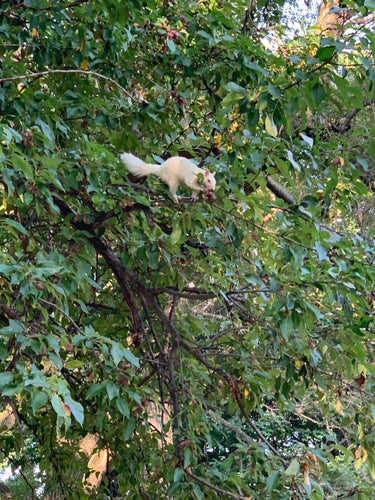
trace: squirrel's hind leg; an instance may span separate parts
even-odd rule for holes
[[[179,185],[179,182],[170,182],[169,184],[168,182],[169,189],[172,196],[175,202],[178,203],[179,201],[179,199],[176,193]]]

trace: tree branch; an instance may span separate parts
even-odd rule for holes
[[[217,296],[215,293],[195,288],[189,287],[184,287],[182,291],[180,291],[173,287],[162,287],[158,289],[152,291],[156,294],[165,293],[177,297],[190,300],[207,300],[215,298]]]
[[[23,80],[39,78],[45,76],[53,74],[83,74],[93,76],[108,81],[113,84],[125,95],[133,101],[135,101],[134,97],[123,87],[116,81],[110,77],[103,75],[100,73],[88,70],[76,69],[65,69],[67,70],[59,69],[49,70],[40,72],[32,73],[10,77],[1,78],[0,83],[7,82]]]
[[[78,326],[70,315],[69,315],[62,309],[57,305],[54,303],[41,298],[38,299],[38,300],[43,303],[50,306],[55,308],[69,320],[77,331],[79,333],[82,335],[85,335],[82,329]]]
[[[191,472],[189,469],[185,469],[185,473],[190,477],[201,484],[220,494],[225,498],[233,498],[237,500],[250,500],[251,497],[245,497],[241,495],[238,495],[222,489],[216,486]]]
[[[119,285],[123,296],[128,306],[132,316],[133,329],[139,338],[140,343],[145,337],[145,333],[141,316],[136,302],[130,288],[129,283],[135,284],[139,288],[139,281],[133,273],[125,267],[119,258],[96,234],[92,232],[92,228],[87,224],[82,221],[77,221],[74,216],[70,222],[73,227],[78,230],[87,232],[91,235],[85,237],[103,257],[114,274]],[[54,192],[52,192],[54,202],[59,208],[61,212],[65,217],[72,214],[76,215],[68,203]]]
[[[43,8],[36,7],[31,5],[27,5],[21,0],[16,4],[11,5],[11,9],[0,11],[0,14],[13,14],[14,10],[24,7],[32,11],[43,12],[51,10],[57,7],[61,9],[67,9],[78,6],[88,3],[89,0],[77,0],[67,4],[68,5],[56,5],[56,3],[50,6],[47,6]]]
[[[268,174],[266,177],[267,187],[279,198],[283,200],[288,204],[290,205],[294,205],[296,203],[292,194],[285,188],[271,177]]]
[[[235,425],[229,422],[220,416],[215,412],[211,410],[207,410],[207,415],[212,419],[210,420],[215,420],[222,425],[226,427],[232,431],[245,442],[250,445],[254,445],[254,441],[243,431]]]

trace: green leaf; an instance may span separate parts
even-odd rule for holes
[[[272,84],[268,84],[268,89],[270,93],[274,99],[278,99],[282,96],[283,92],[281,88],[276,86]]]
[[[233,92],[241,93],[246,91],[247,90],[243,87],[234,82],[228,82],[225,87],[228,91]]]
[[[170,241],[172,245],[173,245],[177,244],[180,240],[181,239],[182,231],[180,227],[179,226],[175,226],[170,236]]]
[[[58,339],[52,335],[48,335],[46,338],[47,341],[50,346],[54,351],[57,354],[59,354],[60,350],[60,344]]]
[[[231,92],[224,97],[221,103],[223,107],[224,108],[235,105],[236,104],[242,99],[243,99],[243,94],[236,92]]]
[[[266,485],[268,494],[269,493],[271,493],[276,487],[280,480],[281,476],[282,475],[278,472],[272,472],[267,478]]]
[[[58,416],[65,418],[63,419],[67,418],[67,414],[62,403],[60,399],[57,395],[53,395],[51,398],[51,403],[53,408]]]
[[[177,51],[177,47],[175,43],[171,39],[167,39],[166,43],[171,53],[175,53]]]
[[[123,358],[124,356],[123,349],[117,342],[113,342],[111,350],[111,354],[113,358],[116,367],[118,365]]]
[[[0,375],[0,387],[2,387],[2,388],[7,385],[13,381],[14,376],[12,373],[8,372],[1,372]]]
[[[252,131],[256,131],[255,130],[259,122],[260,114],[259,116],[259,111],[257,108],[253,107],[247,112],[247,124],[248,128]]]
[[[118,408],[122,415],[123,415],[127,418],[129,418],[130,412],[127,400],[125,398],[121,398],[121,397],[116,399],[116,404]]]
[[[294,327],[292,317],[288,314],[282,321],[280,325],[282,335],[284,339],[288,341],[291,334],[292,334]]]
[[[25,176],[28,179],[33,179],[34,177],[34,172],[31,164],[25,159],[19,155],[15,154],[12,157],[12,161],[13,165],[19,169]]]
[[[317,82],[313,87],[311,91],[311,94],[316,104],[320,105],[325,98],[326,96],[326,92],[324,87],[321,83]]]
[[[191,465],[193,456],[192,451],[189,447],[185,447],[184,452],[184,469]]]
[[[134,417],[130,416],[125,426],[123,433],[123,438],[125,442],[129,440],[135,429],[136,425],[136,421]]]
[[[33,391],[32,402],[32,409],[34,414],[41,408],[47,404],[48,400],[48,394],[44,391],[35,391],[34,393]]]
[[[326,184],[326,191],[327,195],[331,194],[333,192],[336,187],[338,182],[337,179],[330,179]]]
[[[297,475],[300,471],[300,465],[297,459],[293,459],[286,470],[285,469],[285,474],[288,475],[293,476]]]
[[[10,218],[5,218],[7,219],[2,218],[0,221],[1,224],[7,225],[12,227],[13,228],[14,228],[19,232],[26,235],[28,234],[28,232],[22,225],[22,224],[15,220]]]
[[[70,360],[65,363],[65,367],[68,369],[72,369],[81,368],[84,366],[85,366],[85,361],[76,359],[71,359],[73,360]]]
[[[368,172],[369,168],[369,166],[368,162],[365,158],[361,158],[357,157],[357,162],[361,165],[365,172]]]
[[[174,471],[173,481],[176,482],[180,482],[180,481],[184,475],[184,470],[181,468],[176,468]]]
[[[55,136],[50,126],[40,118],[38,117],[35,121],[35,122],[40,128],[42,132],[46,137],[49,141],[49,147],[53,147],[55,140]]]
[[[71,396],[67,395],[65,397],[65,402],[70,408],[72,414],[81,426],[83,425],[84,417],[84,410],[82,405],[78,402],[72,399]]]
[[[342,52],[347,46],[348,45],[344,42],[337,40],[335,42],[335,48],[337,52]]]
[[[0,328],[0,335],[4,335],[5,337],[9,337],[16,334],[21,333],[23,333],[25,329],[25,326],[21,321],[17,320],[10,319],[9,321],[9,325],[4,327]]]
[[[136,202],[142,204],[140,205],[145,205],[146,207],[150,207],[150,200],[143,195],[136,192],[135,197]]]
[[[86,396],[89,400],[90,399],[94,397],[101,392],[106,388],[106,384],[104,382],[102,383],[97,383],[90,386],[87,392]]]
[[[333,46],[331,45],[336,42],[334,38],[330,36],[331,37],[327,37],[321,38],[320,43],[321,47]]]
[[[326,249],[325,248],[320,242],[316,241],[315,243],[315,247],[317,251],[319,260],[328,260],[327,253]]]
[[[56,367],[60,370],[63,368],[63,364],[62,360],[59,355],[57,355],[53,353],[49,353],[49,358],[50,360],[54,365]]]
[[[94,338],[99,336],[97,332],[95,330],[91,325],[87,325],[84,330],[85,334],[88,338]]]
[[[336,50],[335,46],[333,45],[329,46],[319,47],[316,53],[315,57],[319,59],[319,60],[323,62],[328,61],[332,57]]]
[[[346,281],[341,283],[343,284],[342,285],[349,289],[355,290],[356,289],[356,285],[353,283]]]
[[[122,353],[123,351],[123,356],[124,356],[126,360],[133,364],[135,366],[139,368],[140,367],[139,360],[131,351],[126,348],[123,348]]]
[[[198,500],[202,500],[204,498],[204,494],[200,488],[198,484],[195,484],[193,488],[193,491],[195,495]]]
[[[62,161],[58,158],[54,157],[43,157],[45,158],[41,158],[41,160],[43,164],[44,167],[48,169],[52,169],[54,172],[58,168],[61,162]]]
[[[117,397],[119,395],[120,389],[119,385],[118,385],[111,381],[110,380],[107,384],[106,388],[108,396],[110,401]]]
[[[0,127],[0,135],[2,141],[2,137],[3,135],[7,146],[9,146],[12,141],[18,142],[22,141],[22,136],[15,130],[7,125],[1,124]]]
[[[321,486],[315,483],[315,481],[311,483],[314,485],[314,491],[311,492],[311,497],[310,495],[311,500],[324,500],[325,494],[324,496],[324,491],[321,487]]]

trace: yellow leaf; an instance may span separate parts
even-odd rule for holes
[[[277,137],[278,133],[277,128],[273,121],[273,118],[269,115],[268,115],[265,120],[265,127],[268,134],[272,137]]]
[[[358,374],[363,374],[365,377],[367,374],[367,369],[364,365],[360,364],[358,364],[357,371],[358,369]]]
[[[308,486],[309,487],[311,487],[311,482],[310,480],[308,471],[305,471],[303,475],[304,479],[304,484]]]
[[[338,398],[334,407],[337,412],[342,415],[344,414],[341,401]]]
[[[250,396],[249,395],[249,392],[246,388],[244,391],[245,398],[246,397]]]
[[[296,359],[295,364],[297,369],[300,369],[302,367],[303,363],[301,361],[297,360]]]
[[[220,145],[222,137],[222,136],[221,134],[217,134],[216,139],[216,144],[217,146]]]
[[[87,71],[89,66],[88,63],[88,59],[86,58],[84,58],[81,64],[81,69],[86,71],[86,69]]]
[[[361,454],[360,458],[357,459],[354,464],[355,469],[358,470],[367,459],[368,455],[368,453],[366,449],[362,447],[361,448]]]
[[[36,28],[32,28],[32,32],[31,32],[33,37],[39,38],[39,34],[37,29]]]

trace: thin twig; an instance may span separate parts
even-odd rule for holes
[[[215,420],[232,431],[239,437],[249,445],[253,445],[254,441],[243,431],[235,425],[229,422],[220,416],[215,412],[211,410],[207,410],[207,415],[213,420]]]
[[[192,289],[189,292],[189,287],[186,287],[181,291],[171,287],[162,287],[152,291],[156,294],[162,293],[166,293],[175,297],[191,300],[206,300],[216,298],[217,294],[210,292],[206,292],[202,290]]]
[[[258,428],[249,416],[244,407],[240,396],[236,392],[235,398],[242,415],[245,419],[248,424],[257,435],[260,439],[269,449],[274,455],[278,456],[281,462],[286,469],[289,464],[282,457],[281,453],[275,448]]]
[[[237,327],[231,327],[221,331],[219,333],[212,337],[203,344],[200,345],[199,348],[201,350],[206,348],[211,345],[217,340],[221,337],[233,331],[247,330],[250,328],[247,326],[239,326]]]
[[[213,205],[217,208],[223,212],[228,214],[234,218],[240,220],[244,221],[252,225],[258,229],[275,237],[282,238],[286,241],[293,243],[306,249],[312,251],[316,250],[315,249],[284,235],[276,232],[258,224],[251,220],[245,217],[236,214],[231,211],[227,210],[215,203]]]
[[[224,490],[210,483],[204,479],[196,475],[187,469],[185,469],[186,474],[193,479],[198,482],[214,491],[221,494],[225,498],[233,498],[237,500],[250,500],[251,497],[247,497],[240,495],[232,493],[226,490]]]
[[[106,76],[94,71],[78,69],[69,69],[65,70],[59,69],[49,70],[40,72],[32,73],[10,77],[1,78],[0,83],[11,81],[16,81],[26,79],[32,79],[50,75],[53,74],[83,74],[93,76],[110,82],[116,86],[121,92],[133,101],[135,100],[131,94],[123,87],[116,81],[110,77]]]
[[[17,466],[11,456],[7,453],[5,449],[1,448],[3,449],[0,450],[3,454],[9,461],[17,472],[19,472],[25,482],[30,489],[31,491],[31,500],[35,499],[35,489],[29,481],[26,476],[23,472],[21,467],[17,467]]]
[[[85,335],[85,334],[82,329],[78,326],[70,315],[69,315],[61,308],[54,303],[41,298],[39,298],[39,301],[57,309],[60,312],[71,322],[74,327],[81,335]]]
[[[73,2],[64,6],[65,7],[57,6],[54,2],[52,6],[47,6],[43,8],[36,7],[31,5],[25,5],[24,2],[20,2],[16,5],[12,5],[11,9],[4,10],[0,11],[0,14],[14,14],[14,11],[21,7],[21,6],[27,9],[32,11],[43,12],[51,10],[57,7],[58,8],[68,9],[73,7],[80,6],[86,3],[90,0],[76,0],[78,1],[73,1]]]

